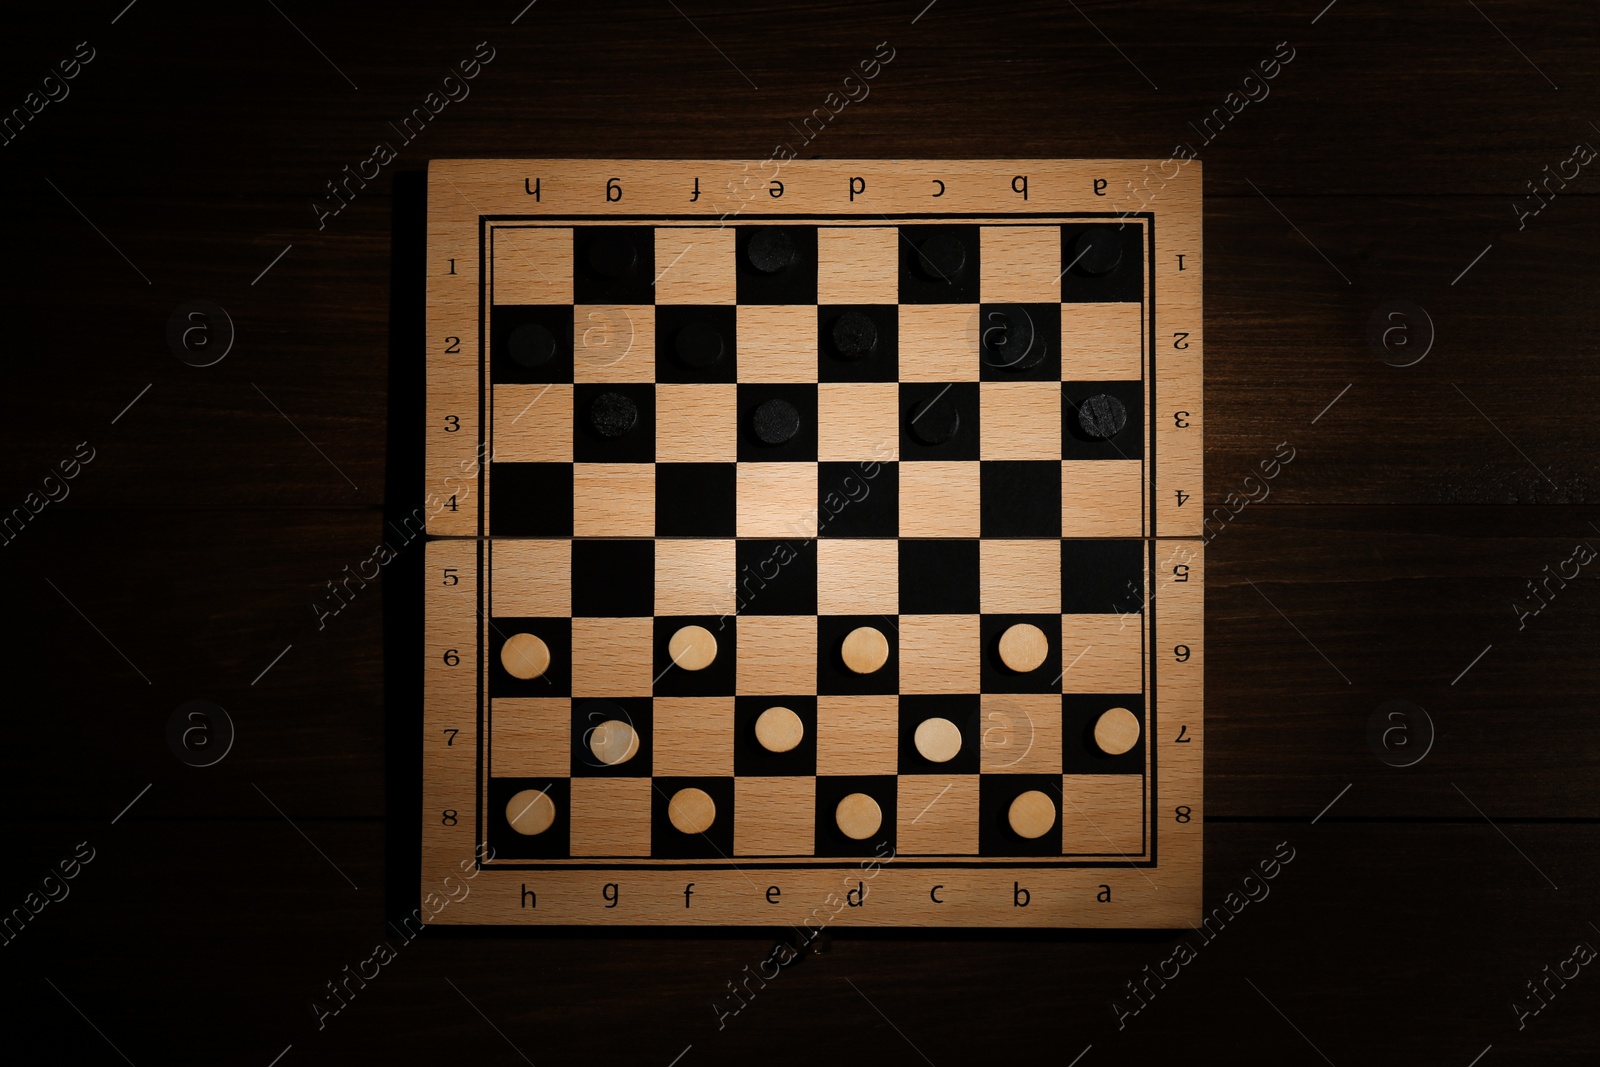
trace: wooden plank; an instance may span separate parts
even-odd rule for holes
[[[1266,188],[1274,203],[1356,284],[1352,288],[1263,200],[1218,197],[1219,182],[1208,174],[1206,324],[1214,339],[1207,368],[1206,495],[1212,508],[1247,491],[1242,482],[1285,441],[1298,450],[1295,462],[1268,485],[1274,502],[1365,504],[1583,503],[1600,483],[1600,429],[1582,392],[1565,386],[1589,375],[1588,355],[1568,340],[1600,332],[1600,310],[1573,296],[1600,282],[1600,262],[1581,236],[1600,225],[1600,204],[1575,187],[1519,232],[1505,199],[1390,196],[1288,197]],[[12,510],[83,440],[98,452],[55,509],[146,506],[150,484],[160,483],[168,506],[334,507],[383,501],[387,470],[406,471],[409,455],[421,463],[422,295],[389,291],[388,274],[421,271],[420,250],[408,261],[405,241],[421,245],[420,215],[392,249],[390,233],[365,231],[295,248],[252,289],[246,283],[288,243],[241,246],[218,235],[181,235],[140,261],[148,272],[237,277],[243,295],[220,298],[240,332],[235,353],[204,372],[164,358],[137,372],[116,352],[148,344],[147,309],[127,267],[88,230],[73,265],[102,314],[60,316],[46,329],[30,318],[19,323],[19,346],[81,351],[83,362],[35,361],[24,372],[37,394],[83,398],[64,406],[20,405],[0,431],[12,465],[0,484]],[[1368,318],[1398,293],[1427,310],[1440,340],[1414,368],[1394,368],[1378,360],[1367,338]],[[109,199],[94,205],[96,221],[110,233],[138,232],[143,219],[182,212],[183,203]],[[11,220],[19,244],[53,248],[79,219],[64,205]],[[217,227],[238,232],[277,209],[262,200],[219,207]],[[36,271],[15,278],[17,301],[45,307],[55,298]],[[281,331],[301,339],[258,366],[241,360],[249,343],[266,343]],[[393,490],[423,505],[420,480],[396,473]],[[1373,428],[1407,426],[1404,449]],[[1491,242],[1494,247],[1453,286],[1449,283]],[[86,372],[101,383],[85,394],[80,380]],[[111,424],[148,384],[150,391]],[[1540,414],[1521,426],[1519,412]]]
[[[383,876],[397,864],[381,823],[324,819],[299,825],[360,889],[354,889],[281,818],[200,822],[154,818],[137,808],[113,828],[101,820],[15,826],[13,906],[34,880],[87,840],[96,855],[5,949],[19,962],[0,977],[9,1004],[53,1031],[66,1059],[109,1055],[103,1040],[39,975],[47,976],[135,1062],[216,1063],[219,1055],[261,1064],[284,1051],[345,1061],[363,1054],[400,1060],[451,1053],[486,1038],[484,1019],[442,980],[447,977],[535,1063],[593,1055],[607,1061],[669,1059],[689,1046],[709,1062],[810,1062],[859,1054],[910,1056],[905,1037],[949,1062],[978,1061],[998,1043],[1094,1055],[1113,1048],[1141,1058],[1172,1054],[1175,1031],[1188,1048],[1229,1047],[1251,1062],[1321,1062],[1306,1037],[1336,1063],[1362,1058],[1364,1024],[1401,999],[1411,1007],[1410,1025],[1395,1028],[1378,1062],[1469,1061],[1487,1047],[1540,1065],[1584,1062],[1596,1049],[1583,980],[1572,980],[1520,1029],[1511,1007],[1580,943],[1597,944],[1584,905],[1600,891],[1600,839],[1593,824],[1501,827],[1561,889],[1557,890],[1482,820],[1415,826],[1380,822],[1211,825],[1205,904],[1212,923],[1201,932],[1055,937],[1040,934],[887,938],[859,931],[848,917],[876,906],[879,877],[857,868],[805,901],[797,938],[819,928],[834,934],[832,950],[784,968],[762,967],[779,929],[742,930],[714,937],[562,934],[538,938],[543,966],[526,967],[527,937],[457,937],[441,927],[453,909],[486,893],[481,877],[457,875],[426,898],[443,911],[427,929],[401,921],[419,902],[414,889],[386,899]],[[193,891],[233,906],[195,909],[188,937],[173,938],[158,920],[172,899],[161,876],[187,863]],[[1014,988],[1014,1013],[970,1012],[974,986]],[[188,1040],[175,1044],[161,1010],[176,995],[194,1008]],[[605,1026],[620,982],[635,991],[632,1026]],[[802,1028],[775,1046],[774,1029],[795,1014],[834,1019],[838,1025]],[[1438,979],[1426,983],[1396,955],[1398,944],[1430,961]],[[1471,938],[1438,916],[1453,901],[1476,918]],[[194,835],[210,834],[210,863],[193,864]],[[382,942],[396,957],[352,978]],[[241,1034],[235,1015],[249,1001],[262,1022]],[[864,909],[846,908],[845,893],[861,882],[869,891]],[[1386,886],[1386,909],[1350,906]],[[213,977],[242,957],[254,962],[223,984]],[[1319,966],[1302,966],[1282,951],[1290,942]],[[622,882],[619,909],[634,906],[634,884]],[[1182,944],[1195,954],[1188,964],[1168,963]],[[783,883],[774,910],[787,912],[791,890]],[[141,983],[119,978],[140,967]],[[756,893],[774,883],[756,875]]]
[[[208,25],[189,64],[131,77],[123,55],[181,56],[154,26],[118,21],[119,44],[83,70],[74,93],[148,116],[140,129],[109,121],[96,108],[49,107],[16,143],[107,189],[119,184],[146,198],[184,187],[218,205],[234,194],[285,193],[281,217],[308,235],[319,231],[311,200],[339,208],[325,183],[334,181],[349,204],[323,226],[338,235],[372,222],[387,170],[431,156],[526,153],[528,140],[516,129],[522,100],[542,99],[539,146],[551,155],[593,152],[596,117],[630,116],[629,150],[644,157],[725,153],[729,129],[749,131],[749,143],[841,157],[995,156],[1036,144],[1067,153],[1166,158],[1182,140],[1228,171],[1220,179],[1327,193],[1363,193],[1373,188],[1515,196],[1538,166],[1586,135],[1582,122],[1548,105],[1556,93],[1593,93],[1595,32],[1573,4],[1543,4],[1460,20],[1456,5],[1434,0],[1352,18],[1347,11],[1271,12],[1238,0],[1189,11],[1147,1],[1089,13],[1104,39],[1076,11],[1036,0],[1018,5],[1000,25],[966,10],[870,11],[851,23],[820,25],[803,10],[774,4],[691,14],[734,67],[682,18],[670,23],[649,3],[622,4],[597,21],[581,10],[531,11],[503,33],[455,28],[420,37],[370,22],[364,11],[330,12],[306,31],[361,88],[360,94],[287,26]],[[31,15],[34,30],[14,44],[18,69],[50,70],[79,27],[54,12]],[[284,48],[293,78],[265,94],[229,60],[259,43],[263,31]],[[1107,87],[1098,109],[1063,109],[1034,90],[1071,70],[1074,85]],[[95,173],[99,150],[131,158],[149,138],[172,147],[171,153],[115,176]],[[1272,147],[1288,132],[1343,149],[1314,169]],[[705,111],[686,110],[659,86],[686,77],[705,95]],[[1415,138],[1424,118],[1438,134],[1422,156],[1383,149]],[[215,129],[217,116],[232,116],[256,138],[184,134]],[[787,42],[792,58],[782,77],[761,51],[774,38]],[[363,167],[380,140],[400,157],[386,168]],[[974,121],[942,128],[925,117],[958,109]],[[1029,41],[1004,67],[988,70],[984,58]],[[209,168],[229,174],[227,189],[190,180]],[[393,126],[418,111],[426,120],[404,135]],[[440,93],[444,75],[457,75],[454,103]],[[459,63],[492,57],[463,82]],[[213,87],[206,95],[185,95],[192,78]],[[430,91],[441,110],[436,120],[422,102]],[[262,154],[257,139],[286,149]]]
[[[1350,509],[1279,507],[1272,501],[1246,508],[1209,546],[1207,622],[1208,802],[1214,816],[1314,814],[1353,781],[1339,808],[1394,817],[1458,817],[1469,810],[1452,781],[1493,817],[1579,817],[1600,804],[1597,725],[1586,695],[1600,686],[1600,670],[1583,651],[1600,614],[1586,581],[1568,582],[1522,630],[1513,603],[1537,606],[1525,583],[1558,572],[1588,528],[1600,515],[1579,509]],[[378,727],[380,700],[396,715],[418,699],[420,556],[389,529],[400,556],[382,569],[382,586],[350,580],[343,609],[320,629],[312,604],[334,605],[326,583],[358,572],[387,528],[377,512],[219,512],[204,525],[171,525],[167,510],[115,513],[117,553],[105,552],[107,512],[65,508],[47,512],[15,547],[155,683],[151,688],[42,577],[18,580],[16,617],[37,622],[13,633],[20,705],[54,707],[66,678],[77,707],[145,709],[140,716],[100,716],[92,730],[81,716],[44,715],[32,727],[41,750],[72,751],[86,772],[83,782],[0,780],[0,796],[15,805],[41,803],[62,815],[114,815],[152,776],[134,780],[123,756],[149,750],[158,788],[140,804],[169,815],[203,802],[219,814],[260,813],[261,799],[248,787],[281,758],[311,769],[287,778],[273,798],[291,814],[378,815],[386,804],[384,764],[416,755],[409,728],[402,745]],[[178,705],[198,695],[224,706],[240,731],[235,750],[203,778],[173,758],[158,731]],[[1438,740],[1416,767],[1395,770],[1380,762],[1365,739],[1368,717],[1392,699],[1409,699],[1429,711]],[[1064,662],[1094,646],[1063,678],[1073,680],[1107,647],[1079,616],[1064,636]],[[1348,686],[1272,604],[1351,678]],[[229,781],[243,791],[213,797],[213,780]],[[400,635],[385,649],[387,612]],[[171,613],[151,624],[152,603]]]

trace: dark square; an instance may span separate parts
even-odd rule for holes
[[[818,452],[818,392],[816,384],[760,384],[742,383],[737,386],[737,459],[742,462],[795,462],[816,461]],[[786,441],[769,444],[759,437],[759,428],[764,425],[774,429],[787,429],[785,422],[791,407],[798,418],[798,430]]]
[[[571,713],[571,770],[573,777],[650,777],[653,761],[653,709],[651,698],[607,698],[575,701]],[[638,736],[638,750],[629,760],[608,766],[597,758],[590,747],[591,735],[611,721],[626,723]]]
[[[741,226],[736,228],[737,302],[742,305],[780,305],[815,304],[817,300],[817,228],[813,226]],[[788,266],[771,273],[757,268],[756,261],[773,254],[773,248],[760,246],[775,239],[787,242],[790,258]],[[758,242],[753,250],[752,241]]]
[[[506,305],[493,307],[491,314],[491,376],[494,384],[519,383],[537,384],[552,383],[569,383],[573,381],[573,310],[571,305]],[[453,346],[447,341],[447,347],[460,348],[458,338]]]
[[[571,542],[572,612],[574,616],[607,617],[648,617],[654,615],[654,542],[650,540],[580,540]]]
[[[847,776],[819,776],[816,781],[815,856],[878,856],[887,858],[893,854],[896,838],[897,780],[895,775],[851,775]],[[879,804],[883,818],[878,832],[864,840],[854,840],[838,829],[835,813],[837,806],[847,795],[860,792],[871,797]],[[860,899],[864,891],[852,899]]]
[[[655,261],[655,238],[653,226],[592,226],[574,228],[574,303],[579,304],[646,305],[654,303]]]
[[[495,859],[542,859],[567,857],[569,853],[570,831],[570,781],[563,778],[490,778],[488,783],[488,795],[486,815],[488,844]],[[538,835],[524,835],[511,828],[507,813],[507,806],[511,799],[524,790],[543,791],[554,804],[555,816],[550,827]],[[469,813],[457,811],[456,816],[461,822],[470,818]]]
[[[774,540],[740,539],[736,545],[736,574],[732,579],[736,585],[737,613],[747,615],[816,615],[818,586],[816,544],[815,540]]]
[[[984,304],[980,306],[978,359],[981,379],[985,381],[1059,381],[1061,376],[1061,309],[1059,303],[1043,304]]]
[[[1104,222],[1062,227],[1062,257],[1061,302],[1111,302],[1138,301],[1142,299],[1145,273],[1144,252],[1146,228],[1131,222]],[[1120,254],[1114,267],[1102,273],[1091,270],[1097,254],[1085,253],[1080,241],[1090,229],[1102,231],[1101,239]]]
[[[824,462],[818,464],[818,536],[822,538],[892,538],[898,534],[898,463],[863,461],[859,462]]]
[[[818,616],[818,693],[833,695],[878,694],[896,694],[899,687],[898,619],[893,616],[877,615],[847,616]],[[864,626],[869,626],[881,632],[888,641],[889,656],[883,667],[871,674],[857,674],[844,665],[841,650],[844,639],[852,630]]]
[[[653,858],[727,859],[733,856],[734,800],[734,781],[732,776],[656,777],[652,783],[651,822],[652,843],[651,854]],[[703,833],[685,834],[672,825],[668,813],[671,799],[680,789],[699,788],[710,796],[715,805],[714,823]]]
[[[736,307],[732,305],[663,305],[655,307],[656,381],[664,383],[733,383],[737,377],[737,350]],[[720,340],[720,355],[715,357],[702,346],[710,336]]]
[[[899,750],[898,769],[901,774],[977,774],[980,769],[980,748],[983,737],[980,697],[974,695],[912,695],[899,697]],[[943,763],[932,762],[922,756],[915,747],[915,734],[919,725],[930,718],[944,718],[958,727],[962,738],[961,748],[955,757]]]
[[[653,619],[653,654],[654,694],[660,696],[733,696],[735,688],[736,640],[737,618],[731,616],[661,616]],[[717,642],[717,651],[713,662],[703,669],[691,671],[675,665],[670,657],[669,644],[672,637],[681,627],[697,625],[709,630]]]
[[[1114,757],[1102,752],[1095,743],[1093,735],[1094,727],[1101,714],[1112,708],[1125,708],[1144,722],[1144,697],[1140,694],[1068,694],[1063,697],[1063,770],[1065,774],[1140,774],[1145,770],[1145,737],[1142,732],[1137,743],[1126,753]]]
[[[487,650],[489,697],[567,697],[571,691],[571,618],[538,618],[494,617],[489,622]],[[532,679],[519,679],[506,671],[501,659],[502,649],[508,640],[520,633],[531,634],[544,642],[550,652],[550,665],[543,675]],[[468,659],[469,648],[440,651],[442,657],[453,651],[464,660]]]
[[[1059,858],[1062,853],[1062,782],[1060,776],[1023,774],[989,774],[980,776],[979,785],[979,854],[983,856],[1049,856]],[[1042,836],[1034,839],[1023,838],[1010,828],[1008,815],[1011,803],[1020,795],[1031,790],[1047,794],[1056,808],[1056,817],[1052,828]]]
[[[899,589],[900,613],[908,615],[939,614],[978,614],[980,601],[979,541],[975,539],[950,539],[922,540],[902,539],[899,544]]]
[[[899,392],[900,456],[902,462],[978,460],[980,452],[979,382],[939,383],[900,383]],[[947,424],[941,422],[953,407],[958,419],[954,435],[935,444],[929,433]],[[931,420],[924,425],[923,418]]]
[[[1096,382],[1068,382],[1063,384],[1062,419],[1062,459],[1142,459],[1144,438],[1143,415],[1143,385],[1137,381],[1100,381]],[[1085,420],[1093,427],[1117,406],[1121,405],[1124,420],[1121,429],[1108,438],[1092,435],[1085,429]],[[1117,404],[1112,404],[1100,397],[1113,398]]]
[[[1137,540],[1071,539],[1062,541],[1061,569],[1063,614],[1138,613],[1142,610],[1145,543]]]
[[[736,463],[658,463],[656,467],[656,534],[661,537],[733,537],[736,529]]]
[[[824,382],[898,382],[898,305],[829,305],[818,307],[818,380]],[[872,346],[866,353],[859,350],[867,329],[871,331]]]
[[[981,654],[980,685],[982,693],[1059,693],[1062,675],[1061,619],[1058,615],[987,614],[980,619]],[[1049,650],[1044,662],[1036,669],[1025,674],[1014,671],[1004,664],[999,653],[1000,638],[1010,626],[1024,623],[1030,624],[1041,630],[1047,639]]]
[[[978,303],[980,288],[980,247],[978,226],[966,224],[941,224],[899,227],[899,304],[941,304]],[[958,249],[961,265],[959,271],[951,272],[945,251]]]
[[[981,535],[986,538],[1003,537],[1023,538],[1042,537],[1059,537],[1061,532],[1061,464],[1054,461],[986,461],[980,464],[981,502]]]
[[[742,696],[735,699],[734,724],[734,770],[738,777],[810,776],[815,774],[816,760],[817,700],[813,695],[780,695],[776,696]],[[798,716],[805,728],[800,744],[788,752],[774,753],[763,748],[756,739],[755,724],[762,713],[774,706],[788,708]]]
[[[655,458],[655,387],[651,384],[626,383],[622,384],[579,384],[574,387],[573,433],[575,462],[652,462]],[[633,425],[622,432],[622,420],[628,416],[631,407]]]
[[[563,462],[531,463],[498,462],[490,465],[489,476],[492,499],[489,527],[492,536],[569,537],[573,534],[573,512],[574,469],[572,464]]]

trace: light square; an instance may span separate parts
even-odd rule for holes
[[[730,540],[656,539],[655,544],[655,611],[661,615],[732,614],[735,610],[735,542]]]
[[[652,773],[657,776],[731,775],[733,771],[733,697],[656,697],[653,703],[653,732]]]
[[[892,227],[823,227],[818,230],[818,304],[898,304],[899,264],[899,230]]]
[[[1131,857],[1143,854],[1144,800],[1144,778],[1137,774],[1117,775],[1064,775],[1063,781],[1062,827],[1063,825],[1063,854],[1118,854]]]
[[[741,615],[737,621],[738,645],[735,691],[741,695],[810,694],[817,690],[817,616]],[[741,598],[760,597],[760,590],[740,589]]]
[[[1136,693],[1143,691],[1143,668],[1142,647],[1143,613],[1123,615],[1108,614],[1070,614],[1062,616],[1063,693]]]
[[[737,455],[737,386],[728,384],[661,384],[656,386],[656,457],[658,462],[735,462]]]
[[[521,227],[495,226],[492,231],[492,298],[495,305],[564,305],[573,303],[573,232],[571,228],[541,226]]]
[[[975,615],[901,615],[899,619],[900,669],[900,690],[908,694],[952,694],[975,693],[980,689],[981,645],[979,616]]]
[[[571,712],[572,701],[568,698],[494,698],[490,706],[490,773],[499,777],[566,777],[570,774]]]
[[[812,855],[814,850],[815,778],[810,776],[787,777],[737,777],[734,782],[734,853],[743,856],[770,855]]]
[[[980,229],[981,298],[984,303],[1007,302],[1059,302],[1061,293],[1061,231],[1059,226],[985,226]]]
[[[818,612],[823,615],[878,614],[895,615],[899,611],[898,540],[846,539],[817,540],[817,568]]]
[[[534,385],[501,384],[494,386],[494,460],[500,462],[571,462],[573,458],[573,386],[564,384]]]
[[[1064,381],[1109,380],[1142,380],[1143,325],[1142,304],[1135,302],[1112,303],[1062,303],[1062,373]]]
[[[951,775],[920,774],[901,776],[897,781],[896,848],[899,855],[973,855],[978,852],[979,812],[979,779],[977,775]]]
[[[570,851],[573,856],[646,856],[650,855],[652,781],[648,778],[573,778],[570,785]]]
[[[814,383],[818,377],[817,311],[815,305],[740,305],[737,309],[737,378],[743,383]]]
[[[650,696],[653,684],[653,620],[649,618],[575,618],[571,620],[572,646],[572,693],[575,698]]]
[[[654,535],[655,511],[655,465],[651,463],[579,463],[574,466],[574,537],[650,537]]]
[[[567,540],[508,540],[493,541],[490,545],[492,574],[491,593],[491,615],[497,617],[566,617],[571,615],[571,542]]]
[[[574,380],[579,383],[649,383],[655,380],[655,310],[650,306],[580,305],[574,308]]]
[[[868,774],[895,774],[898,766],[898,698],[893,695],[870,695],[866,696],[819,696],[818,701],[817,753],[816,769],[819,775]]]
[[[735,305],[737,298],[737,289],[734,230],[730,227],[702,228],[656,227],[655,234],[656,304]]]
[[[818,438],[819,460],[826,462],[895,461],[898,457],[899,431],[899,385],[895,382],[879,383],[821,383],[818,387]]]
[[[981,721],[980,768],[983,773],[1060,774],[1063,768],[1063,733],[1061,696],[1053,693],[1040,694],[984,694],[981,698],[982,717]]]
[[[1057,382],[983,382],[979,388],[980,457],[986,460],[1059,460],[1061,456],[1061,425],[1062,387]]]
[[[904,462],[899,464],[899,536],[904,537],[979,537],[981,532],[980,469],[978,462]]]
[[[986,539],[979,542],[980,584],[980,610],[985,613],[1058,614],[1061,609],[1061,545],[1056,539],[1008,540]]]
[[[979,307],[975,304],[907,304],[899,307],[900,338],[899,367],[900,380],[908,382],[979,381]]]
[[[1143,486],[1144,466],[1141,460],[1070,460],[1062,462],[1062,532],[1064,537],[1143,537]]]
[[[749,462],[737,464],[737,537],[814,537],[816,532],[818,472],[817,464],[809,462]]]

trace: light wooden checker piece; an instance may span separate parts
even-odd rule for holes
[[[494,161],[435,164],[430,178],[428,480],[432,537],[659,538],[649,464],[585,462],[559,420],[594,419],[594,430],[619,441],[639,423],[627,388],[663,389],[650,346],[655,319],[684,304],[739,305],[740,382],[815,383],[802,375],[815,337],[796,338],[802,359],[762,334],[774,324],[818,322],[816,308],[753,308],[734,287],[733,257],[778,263],[782,242],[760,227],[798,217],[817,232],[817,304],[900,304],[900,383],[972,381],[936,307],[907,303],[894,290],[905,233],[896,227],[972,226],[985,287],[971,302],[1009,306],[1058,301],[1051,286],[1111,262],[1101,238],[1118,225],[1139,233],[1143,295],[1122,304],[1076,303],[1060,292],[1062,384],[1088,382],[1062,432],[1099,432],[1123,417],[1093,383],[1104,380],[1142,382],[1145,421],[1139,459],[1124,464],[1062,459],[1063,536],[1197,536],[1201,514],[1200,163],[1189,161],[787,161],[781,167],[704,161]],[[854,787],[837,802],[819,800],[815,777],[734,775],[733,788],[671,784],[656,800],[654,775],[726,774],[732,769],[732,692],[683,705],[654,732],[618,718],[608,719],[579,739],[579,701],[584,695],[661,707],[660,667],[669,662],[668,685],[691,686],[745,665],[747,635],[696,623],[660,630],[654,668],[629,644],[647,610],[611,621],[575,610],[573,589],[559,569],[521,572],[518,610],[506,610],[469,553],[436,541],[429,549],[426,737],[450,742],[424,747],[424,892],[465,848],[481,819],[490,840],[480,844],[477,893],[442,921],[580,924],[734,924],[800,920],[789,901],[827,897],[842,858],[821,834],[831,832],[865,850],[884,833],[897,857],[876,874],[872,903],[840,920],[884,925],[1185,926],[1199,914],[1201,691],[1198,655],[1187,672],[1165,661],[1148,669],[1138,714],[1108,701],[1092,716],[1091,740],[1053,728],[1041,694],[1015,698],[1033,717],[1034,748],[1004,766],[991,765],[985,744],[1017,710],[983,677],[983,762],[944,715],[911,719],[899,759],[915,756],[918,775],[894,774],[897,754],[873,751],[866,731],[845,764],[893,778],[895,785]],[[488,386],[497,349],[479,305],[573,306],[575,332],[626,323],[626,342],[583,357],[567,377],[521,389]],[[1036,686],[1041,668],[1073,675],[1060,683],[1069,694],[1142,692],[1108,648],[1122,638],[1064,617],[1062,636],[1037,621],[1009,625],[985,654],[999,656],[1005,686]],[[794,699],[887,717],[891,730],[898,699],[817,695],[804,681],[737,695],[762,700],[743,745],[759,760],[796,759],[815,750],[818,774],[839,745],[829,740],[833,713],[810,712]],[[596,266],[591,245],[586,268],[572,259],[590,233],[610,227],[654,228],[655,298],[606,302],[576,289],[573,273]],[[979,537],[976,480],[969,495],[940,480],[955,472],[901,463],[901,537]],[[898,671],[900,693],[916,690],[919,656],[947,654],[861,625],[826,653],[866,692]],[[1204,585],[1197,543],[1184,567],[1184,585],[1159,544],[1147,571],[1148,604],[1160,605],[1163,638],[1200,650]],[[498,511],[528,510],[541,500],[518,488],[511,467],[577,466],[572,531],[528,533],[498,530]],[[1049,459],[1035,413],[1007,412],[982,391],[983,460]],[[671,460],[733,463],[711,406],[673,432]],[[714,617],[735,612],[708,593],[727,576],[675,575],[674,595],[683,599],[657,615]],[[979,846],[978,782],[1003,793],[998,813],[1005,843]],[[473,796],[473,780],[555,780],[511,793],[500,813]],[[789,511],[805,481],[753,480],[773,515]],[[895,603],[857,604],[836,589],[826,613],[897,619]],[[529,623],[496,647],[484,630],[497,615],[555,620],[550,629]],[[733,870],[755,854],[761,881],[782,882],[782,907]],[[1136,762],[1147,728],[1150,745],[1187,725],[1182,745]],[[461,682],[486,669],[472,650],[498,656],[499,688]],[[629,909],[585,903],[607,884],[626,884]],[[540,325],[535,355],[560,362],[559,331]],[[1051,746],[1093,744],[1089,761],[1063,766]],[[844,410],[829,426],[851,430],[852,420],[879,418],[870,404]],[[790,412],[767,413],[762,441],[780,441]],[[1095,864],[1105,849],[1084,827],[1107,827],[1117,857]],[[662,852],[664,838],[706,843],[700,852]],[[1051,606],[983,607],[984,612],[1048,615]],[[449,492],[479,475],[478,456],[491,456],[478,492]],[[1114,907],[1088,905],[1102,883],[1115,882]],[[778,851],[742,853],[739,844],[751,832]],[[1123,864],[1160,867],[1136,888]],[[796,536],[747,526],[741,516],[737,537]],[[580,404],[573,392],[603,384],[608,392]],[[589,615],[567,646],[566,616]],[[1118,760],[1119,774],[1096,774],[1094,759]],[[956,634],[951,626],[916,622],[919,633]],[[1129,349],[1129,330],[1162,329]],[[804,647],[766,651],[803,662]],[[1059,789],[1031,777],[1061,770]],[[1147,479],[1130,494],[1124,467]],[[504,847],[505,856],[484,860],[481,845]],[[742,184],[756,195],[733,199],[725,191]],[[977,697],[977,679],[950,696]],[[747,237],[762,237],[762,250],[746,253]]]

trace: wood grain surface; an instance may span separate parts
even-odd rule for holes
[[[1599,978],[1554,979],[1580,942],[1598,946],[1600,723],[1593,710],[1600,597],[1575,548],[1600,541],[1600,422],[1593,417],[1600,205],[1592,167],[1529,193],[1597,134],[1600,28],[1578,3],[1168,3],[576,4],[157,5],[113,3],[16,12],[0,45],[0,109],[29,111],[0,142],[7,356],[0,515],[33,500],[37,514],[6,532],[8,728],[0,786],[9,849],[0,880],[7,1048],[80,1063],[613,1062],[992,1062],[999,1054],[1073,1064],[1172,1062],[1563,1064],[1593,1060]],[[1165,157],[1183,140],[1205,160],[1207,615],[1206,907],[1226,912],[1208,934],[847,934],[763,979],[776,934],[473,934],[416,925],[420,607],[400,592],[419,587],[423,164],[441,157],[764,157],[784,142],[806,158]],[[225,307],[237,334],[227,358],[206,368],[179,361],[165,338],[174,309],[199,298]],[[175,711],[196,698],[227,709],[235,738],[220,763],[186,766],[167,737]],[[482,42],[494,55],[409,143],[392,130]],[[808,141],[797,129],[883,42],[894,57]],[[382,140],[397,154],[319,229],[315,208]],[[1435,340],[1411,367],[1425,328],[1413,314],[1385,352],[1370,322],[1397,300],[1426,310]],[[1425,708],[1435,736],[1413,766],[1421,719],[1372,719],[1394,700]],[[57,79],[85,40],[94,58]],[[1262,79],[1283,40],[1294,56]]]

